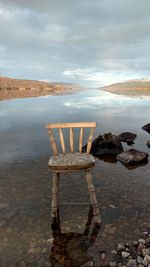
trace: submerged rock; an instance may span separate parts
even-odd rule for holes
[[[125,142],[129,145],[134,144],[134,140],[136,139],[137,135],[133,133],[129,132],[124,132],[119,135],[118,136],[121,142]]]
[[[131,149],[126,151],[125,151],[122,153],[118,155],[117,154],[117,159],[124,164],[133,164],[140,163],[146,160],[147,160],[148,156],[148,153],[139,151],[135,149]]]
[[[150,148],[150,140],[148,140],[147,143],[146,143],[149,148]]]
[[[123,147],[119,138],[115,135],[111,133],[106,133],[108,134],[100,135],[94,140],[93,139],[91,150],[91,154],[95,155],[93,156],[108,155],[115,155],[120,153],[123,152]],[[86,151],[86,146],[83,147],[83,152]]]
[[[146,131],[150,134],[150,123],[145,125],[141,128]]]

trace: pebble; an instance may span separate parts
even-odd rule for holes
[[[125,249],[125,245],[123,243],[119,243],[117,249],[119,251],[124,250]]]
[[[150,256],[148,255],[147,254],[144,258],[144,262],[147,264],[150,264]]]
[[[49,246],[53,243],[54,239],[55,238],[51,238],[47,240],[47,245]]]
[[[110,260],[109,264],[109,267],[116,267],[117,266],[117,262],[112,262]]]
[[[100,255],[100,257],[103,261],[106,257],[106,253],[105,252],[101,252]]]
[[[122,251],[121,256],[122,254],[122,258],[128,258],[130,255],[130,253],[125,251]]]
[[[130,259],[127,264],[127,267],[136,267],[137,266],[136,261],[135,259]]]
[[[146,247],[147,246],[149,246],[150,248],[150,236],[147,236],[145,240]]]
[[[82,267],[93,267],[94,265],[93,261],[89,261],[84,264],[80,266]]]
[[[139,242],[138,244],[138,241],[133,241],[133,246],[136,246],[134,247],[138,246]]]
[[[139,239],[138,242],[145,245],[145,240],[143,239]]]
[[[150,248],[146,248],[142,249],[142,252],[143,256],[150,255]]]

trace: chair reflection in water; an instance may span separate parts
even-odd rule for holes
[[[60,224],[59,217],[54,219],[53,222],[52,232],[53,236],[53,240],[50,257],[49,258],[52,267],[59,267],[57,266],[66,267],[78,267],[88,262],[93,262],[93,257],[89,255],[88,250],[94,243],[95,242],[100,229],[100,224],[96,223],[92,224],[93,214],[93,209],[91,205],[90,207],[88,217],[83,233],[71,232],[66,233],[62,233]]]
[[[91,203],[93,210],[93,214],[95,223],[101,224],[101,219],[100,215],[94,187],[92,179],[91,169],[95,166],[95,162],[94,158],[90,153],[93,138],[94,130],[96,126],[96,122],[82,122],[74,123],[67,123],[47,124],[46,128],[48,129],[49,133],[52,150],[54,155],[50,158],[49,162],[49,166],[53,173],[52,201],[52,208],[51,215],[52,225],[55,219],[59,217],[58,210],[58,199],[59,177],[61,172],[84,171],[87,183],[90,196]],[[70,134],[70,153],[66,153],[65,140],[64,142],[63,130],[61,130],[65,128],[69,128]],[[80,128],[79,141],[79,152],[74,152],[74,128]],[[54,136],[53,135],[52,129],[59,129],[59,134],[60,142],[62,150],[62,154],[58,153],[58,151]],[[84,133],[85,128],[91,129],[90,131],[87,143],[87,148],[86,153],[82,153],[82,149]]]

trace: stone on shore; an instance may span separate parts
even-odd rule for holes
[[[140,163],[146,160],[147,160],[148,156],[148,153],[136,150],[137,149],[131,149],[126,151],[125,151],[122,153],[118,155],[117,154],[117,159],[124,164],[131,164]]]
[[[150,148],[150,140],[148,140],[147,143],[146,143],[149,148]]]
[[[137,135],[133,133],[129,132],[124,132],[119,135],[118,136],[121,142],[125,142],[129,145],[133,144],[135,139],[136,139]]]
[[[142,129],[146,131],[150,134],[150,123],[147,124],[142,127]]]
[[[111,133],[106,133],[108,134],[100,135],[94,140],[93,139],[91,150],[91,154],[95,156],[104,155],[116,155],[122,152],[123,152],[123,147],[119,138],[119,137]],[[86,149],[87,145],[83,147],[83,152],[87,150]]]

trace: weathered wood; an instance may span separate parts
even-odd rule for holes
[[[91,168],[95,166],[95,161],[94,157],[90,154],[84,153],[80,154],[79,152],[75,153],[72,153],[60,154],[59,153],[57,157],[53,156],[54,157],[50,157],[49,164],[48,162],[50,169],[52,169],[54,171],[64,171],[71,170],[69,171],[78,170],[87,169]]]
[[[85,173],[88,186],[88,190],[90,195],[91,205],[92,203],[93,211],[94,219],[96,223],[101,224],[101,217],[99,211],[99,209],[97,201],[94,187],[93,182],[92,175],[90,171],[88,170],[86,170]]]
[[[53,180],[52,195],[52,206],[51,217],[53,218],[57,218],[59,216],[58,211],[58,197],[59,181],[59,173],[53,173]]]
[[[57,148],[54,137],[52,131],[53,130],[49,128],[48,131],[49,129],[50,142],[54,156],[57,156],[58,154]]]
[[[85,151],[89,154],[91,149],[92,143],[94,132],[94,128],[92,127],[90,131],[89,138],[88,137],[87,151]]]
[[[70,129],[70,149],[71,153],[74,153],[74,134],[72,126]]]
[[[84,129],[82,126],[80,130],[79,144],[79,152],[82,153],[82,147],[83,141]]]
[[[62,129],[61,128],[59,129],[60,141],[61,145],[63,154],[67,153],[66,152],[64,139]]]
[[[71,123],[64,123],[48,124],[47,123],[46,128],[80,128],[82,127],[87,128],[85,127],[89,128],[87,127],[91,128],[91,127],[95,128],[96,126],[96,122],[75,122]]]

